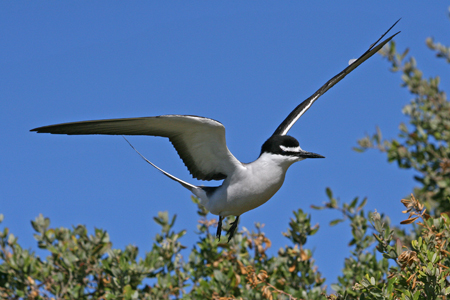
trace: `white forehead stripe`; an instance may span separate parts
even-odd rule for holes
[[[296,147],[288,147],[281,145],[280,146],[280,147],[283,151],[288,152],[299,152],[303,150],[298,146]]]

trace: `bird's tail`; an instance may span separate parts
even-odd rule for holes
[[[193,193],[197,196],[197,195],[196,191],[200,188],[199,187],[184,181],[178,178],[163,170],[151,162],[142,155],[124,136],[122,136],[125,140],[138,155],[144,160],[152,166],[158,170],[171,179],[179,183],[184,187]]]

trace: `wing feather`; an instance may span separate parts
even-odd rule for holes
[[[167,137],[173,145],[186,166],[193,177],[202,180],[220,180],[224,179],[236,168],[243,165],[234,157],[226,146],[225,129],[221,123],[212,119],[197,116],[175,115],[162,115],[164,116],[99,120],[66,123],[47,126],[37,128],[30,130],[40,133],[45,133],[75,135],[104,134],[107,135],[143,135]]]
[[[387,43],[395,36],[401,32],[398,32],[388,38],[379,44],[377,43],[401,20],[398,20],[374,43],[369,47],[370,48],[356,60],[354,61],[342,71],[336,75],[328,81],[312,95],[296,107],[288,116],[278,127],[272,135],[286,135],[289,130],[295,123],[311,106],[319,97],[325,93],[332,87],[340,81],[347,75],[372,56],[377,52]]]

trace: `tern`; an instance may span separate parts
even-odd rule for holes
[[[379,43],[393,27],[397,24],[398,20],[374,43],[357,60],[351,60],[346,68],[328,81],[312,95],[297,106],[276,129],[272,135],[262,145],[259,157],[251,163],[243,163],[236,159],[227,147],[225,137],[225,127],[218,121],[208,118],[190,115],[165,115],[149,117],[110,119],[65,123],[30,129],[39,133],[78,135],[100,134],[111,135],[138,135],[159,136],[168,138],[193,177],[200,180],[223,180],[222,185],[214,187],[196,186],[180,179],[159,168],[144,157],[130,144],[141,157],[168,177],[179,183],[200,199],[200,203],[213,214],[219,216],[218,226],[216,236],[220,240],[222,229],[222,221],[224,217],[231,216],[236,217],[228,231],[228,242],[232,239],[238,225],[239,218],[243,213],[256,208],[268,201],[280,188],[284,181],[287,170],[294,163],[309,158],[325,158],[321,155],[303,150],[295,138],[286,134],[291,128],[316,100],[347,75],[378,51],[395,36],[398,32]]]

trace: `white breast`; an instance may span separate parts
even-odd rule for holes
[[[223,183],[205,203],[206,208],[213,214],[224,216],[233,215],[238,216],[263,204],[269,200],[279,189],[282,185],[285,177],[286,172],[290,165],[299,159],[286,157],[286,156],[264,153],[255,161],[249,164],[245,164],[229,177],[227,177]]]

